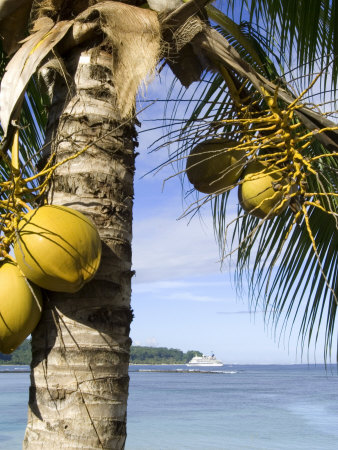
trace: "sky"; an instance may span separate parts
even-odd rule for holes
[[[151,144],[164,134],[164,129],[145,132],[160,122],[151,121],[163,117],[163,102],[158,101],[138,115],[143,127],[139,128],[139,155],[136,160],[134,217],[133,226],[133,268],[136,272],[132,285],[132,306],[135,317],[130,330],[134,345],[162,346],[184,350],[197,350],[209,355],[213,353],[226,364],[286,364],[322,362],[323,347],[320,339],[316,352],[313,346],[302,356],[295,331],[290,337],[290,327],[281,337],[271,325],[265,324],[262,309],[251,313],[248,299],[245,293],[238,299],[233,281],[233,265],[226,261],[221,268],[218,246],[214,237],[210,206],[205,205],[200,216],[180,218],[187,206],[179,177],[173,176],[175,172],[171,166],[167,166],[162,170],[148,173],[167,159],[167,147],[151,153]],[[165,71],[148,86],[146,99],[164,99],[173,78],[170,72]],[[140,96],[139,110],[149,103],[145,103]],[[232,199],[234,211],[238,200],[235,194]]]

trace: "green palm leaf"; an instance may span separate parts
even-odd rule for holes
[[[228,191],[222,194],[205,197],[192,201],[187,213],[195,214],[207,201],[211,202],[216,237],[219,243],[222,258],[232,253],[236,263],[235,277],[238,293],[247,290],[254,306],[262,305],[266,312],[266,320],[277,325],[281,333],[289,325],[291,329],[298,329],[300,344],[304,350],[312,340],[317,341],[320,335],[320,330],[324,329],[324,358],[330,359],[336,318],[338,290],[337,272],[338,262],[338,218],[337,197],[329,193],[337,193],[338,158],[315,140],[306,151],[309,158],[316,158],[312,164],[318,175],[309,175],[307,192],[315,193],[311,200],[320,202],[320,206],[308,206],[306,217],[299,218],[294,224],[294,215],[289,209],[272,220],[261,220],[243,211],[239,205],[236,218],[229,223],[229,208],[232,216],[234,199],[232,192]],[[179,172],[184,171],[186,158],[191,149],[197,142],[215,136],[229,135],[236,137],[233,126],[224,121],[236,116],[232,93],[220,75],[206,77],[199,103],[193,96],[189,105],[191,113],[184,127],[179,130],[170,129],[172,136],[178,139],[178,148],[171,153],[171,159],[177,161]],[[235,46],[241,57],[248,61],[267,78],[274,80],[282,79],[283,71],[277,70],[276,64],[281,70],[283,61],[281,50],[295,38],[291,28],[284,29],[285,37],[280,48],[274,47],[274,39],[262,35],[249,24],[243,24],[232,28],[236,37],[229,32],[229,27],[220,27],[219,31]],[[317,51],[310,48],[298,56],[300,61],[313,57]],[[310,77],[303,66],[294,76],[303,78],[303,85]],[[263,2],[257,2],[257,13],[267,17]],[[247,84],[246,88],[253,99],[257,94],[255,90]],[[232,74],[233,79],[239,87],[244,80]],[[258,101],[257,108],[266,109],[265,101]],[[246,33],[244,39],[239,39],[238,32]],[[181,101],[187,99],[182,92]],[[261,63],[257,65],[257,54]],[[255,47],[254,55],[249,53]],[[323,97],[329,95],[324,90]],[[301,128],[306,134],[306,127]]]
[[[262,25],[267,31],[270,41],[274,40],[280,42],[280,55],[288,54],[290,64],[295,56],[305,83],[310,80],[305,75],[312,73],[318,66],[324,70],[323,85],[330,80],[335,89],[338,72],[338,62],[336,57],[338,48],[338,32],[337,28],[338,6],[336,0],[301,0],[297,1],[289,0],[245,0],[251,16],[251,19]]]
[[[47,116],[48,96],[42,92],[38,84],[35,75],[31,80],[28,85],[21,112],[20,119],[18,125],[20,128],[20,157],[22,174],[25,178],[38,172],[36,167],[43,144],[47,120]],[[10,155],[7,144],[2,150],[2,156],[0,159],[0,173],[1,181],[7,180],[11,178]],[[8,58],[3,50],[0,41],[0,79],[2,79],[6,66],[8,63]],[[4,200],[7,194],[1,191],[0,200]],[[3,131],[0,123],[0,137],[3,138]],[[0,141],[0,149],[4,143]],[[34,183],[28,187],[35,187]]]

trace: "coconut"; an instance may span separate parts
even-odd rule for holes
[[[29,212],[19,222],[17,235],[14,250],[15,256],[20,267],[27,278],[39,286],[48,290],[73,293],[81,289],[85,283],[92,279],[99,266],[101,255],[101,243],[99,235],[95,226],[91,220],[76,210],[64,206],[46,205]]]
[[[224,139],[211,139],[197,144],[190,153],[187,159],[186,172],[190,183],[194,185],[195,189],[201,192],[209,194],[222,192],[232,186],[238,181],[245,163],[245,150],[237,149],[232,148],[239,145],[237,141],[233,141]]]
[[[9,262],[4,262],[0,268],[0,284],[1,288],[0,295],[0,352],[8,354],[13,352],[35,328],[39,321],[41,316],[42,296],[40,289],[29,282],[24,276],[16,264]]]
[[[238,192],[240,204],[245,211],[259,218],[272,218],[282,213],[288,207],[289,200],[281,204],[284,198],[285,187],[288,183],[284,177],[280,167],[268,163],[264,161],[254,161],[249,163],[247,168],[243,171],[243,179]]]

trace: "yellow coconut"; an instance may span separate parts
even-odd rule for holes
[[[284,177],[280,167],[268,163],[263,161],[252,161],[243,172],[243,181],[239,188],[239,200],[242,207],[245,211],[259,218],[272,218],[282,213],[288,205],[289,201],[282,202],[285,194],[285,187],[288,183]]]
[[[90,219],[74,209],[62,206],[46,205],[27,213],[19,223],[17,237],[14,247],[15,256],[21,269],[28,279],[43,288],[54,291],[73,293],[77,291],[94,276],[99,266],[101,255],[101,243],[99,235],[95,226]]]
[[[245,150],[235,150],[232,148],[238,146],[238,142],[222,139],[212,139],[200,143],[196,145],[187,158],[186,171],[189,180],[198,191],[209,194],[214,193],[220,193],[236,183],[240,176],[245,163]]]
[[[0,293],[0,352],[8,354],[14,351],[34,329],[40,320],[42,303],[42,296],[39,288],[29,283],[20,270],[14,263],[6,262],[0,268],[0,284],[1,288]]]

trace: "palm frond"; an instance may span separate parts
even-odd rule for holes
[[[73,22],[60,22],[54,25],[52,21],[46,21],[41,29],[29,36],[21,47],[11,59],[2,78],[1,83],[0,99],[1,103],[0,115],[1,125],[6,136],[11,120],[16,120],[20,114],[22,102],[25,92],[25,88],[39,65],[46,56],[62,38],[71,26]]]
[[[338,48],[338,36],[337,23],[338,5],[336,0],[300,0],[296,2],[292,0],[245,0],[252,20],[264,27],[270,40],[277,40],[280,44],[280,55],[289,55],[289,63],[292,64],[292,59],[296,58],[305,82],[309,83],[309,78],[305,76],[314,72],[316,65],[325,69],[323,84],[332,83],[333,88],[336,88],[338,72],[338,62],[336,57]]]
[[[311,205],[307,212],[307,218],[294,223],[294,217],[289,210],[270,221],[261,220],[249,214],[243,214],[243,210],[239,207],[234,226],[229,228],[226,216],[229,193],[223,194],[213,200],[214,223],[223,258],[234,252],[236,256],[236,266],[235,279],[239,294],[244,284],[253,303],[263,307],[266,312],[266,318],[276,325],[281,325],[280,332],[291,323],[291,329],[297,325],[302,348],[306,348],[312,340],[317,341],[322,329],[325,329],[324,348],[325,361],[331,358],[333,337],[335,332],[338,289],[337,269],[338,263],[338,204],[336,195],[315,196],[317,192],[337,193],[338,158],[329,153],[319,144],[314,141],[311,150],[314,154],[329,155],[318,160],[318,168],[317,175],[308,175],[309,191],[314,193],[314,198],[321,198],[322,209]],[[225,235],[230,249],[225,248]],[[338,347],[335,351],[337,357]]]
[[[25,178],[31,176],[37,172],[36,166],[39,159],[44,140],[44,135],[47,122],[47,111],[49,100],[48,96],[41,90],[35,76],[34,75],[28,84],[26,92],[24,96],[21,112],[18,123],[20,134],[19,148],[22,174]],[[10,146],[5,146],[4,151],[0,160],[0,177],[1,181],[7,180],[11,178],[10,152],[6,149]],[[9,59],[4,52],[0,43],[0,81],[2,78]],[[0,148],[2,145],[2,141],[4,134],[0,123]],[[0,200],[5,200],[6,196],[5,192],[0,192]],[[34,183],[30,187],[35,187]]]
[[[207,203],[211,204],[216,236],[218,240],[222,258],[235,254],[236,264],[235,279],[239,293],[246,288],[254,306],[263,303],[266,314],[266,319],[279,326],[281,332],[289,325],[298,330],[301,347],[306,348],[310,341],[317,341],[322,329],[325,333],[324,356],[326,360],[330,358],[335,329],[338,291],[337,273],[338,253],[338,207],[337,184],[338,162],[337,154],[320,144],[310,133],[311,138],[303,139],[304,151],[314,170],[307,175],[306,197],[300,199],[300,204],[291,202],[293,208],[298,207],[293,213],[289,207],[283,214],[270,220],[260,219],[246,212],[239,206],[235,214],[233,205],[239,201],[233,198],[238,188],[232,186],[223,193],[200,197],[196,196],[186,213],[194,214]],[[240,122],[235,120],[243,103],[243,99],[236,99],[236,93],[243,93],[243,86],[252,105],[254,117],[259,117],[266,110],[267,102],[245,78],[244,74],[237,75],[228,68],[224,78],[219,74],[204,77],[204,88],[200,87],[200,103],[194,95],[189,105],[190,114],[184,126],[179,129],[170,128],[172,138],[179,141],[178,147],[170,155],[172,162],[177,161],[179,173],[184,174],[185,161],[192,147],[202,140],[216,136],[238,139],[242,136],[237,127]],[[229,27],[218,29],[236,49],[242,58],[248,61],[268,79],[277,80],[282,84],[287,97],[298,98],[299,86],[293,84],[294,94],[285,79],[284,59],[277,59],[280,49],[275,53],[274,41],[262,35],[249,24],[242,24],[232,29],[237,32],[247,30],[246,40],[237,39],[229,33]],[[299,136],[308,135],[308,128],[295,117],[293,122]],[[290,73],[289,79],[297,80],[305,76],[303,69]],[[308,88],[295,103],[302,102],[305,95],[314,100]],[[277,103],[281,109],[287,110],[288,106],[280,99]],[[315,103],[306,105],[309,112],[317,108]],[[247,49],[256,49],[253,57]],[[236,217],[229,221],[229,213]],[[257,54],[262,64],[257,65]],[[178,102],[186,98],[183,93]],[[197,194],[191,188],[189,194]],[[252,43],[247,45],[247,37]]]

